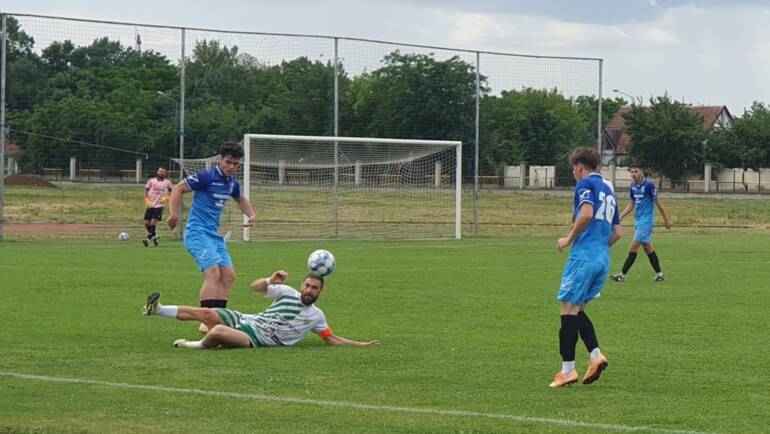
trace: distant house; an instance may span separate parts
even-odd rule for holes
[[[628,155],[627,146],[631,139],[629,134],[624,131],[625,127],[625,120],[622,115],[629,112],[633,109],[629,106],[624,106],[619,109],[610,121],[604,128],[602,136],[602,156],[605,163],[607,163],[614,157],[622,158]],[[700,115],[703,119],[703,124],[705,129],[720,128],[728,125],[732,122],[733,117],[726,106],[687,106],[688,109]]]
[[[12,141],[6,141],[5,146],[5,157],[6,161],[4,162],[5,170],[5,175],[14,174],[18,172],[18,159],[20,151],[20,146]]]

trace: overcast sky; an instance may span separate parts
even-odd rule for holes
[[[339,36],[479,50],[541,55],[603,58],[603,96],[614,96],[612,88],[647,99],[652,95],[667,93],[678,100],[697,105],[725,105],[738,117],[756,100],[770,103],[770,1],[752,0],[585,0],[476,0],[472,2],[456,0],[328,0],[324,1],[296,0],[257,1],[253,0],[184,1],[40,0],[2,0],[3,12],[39,14],[187,27]]]

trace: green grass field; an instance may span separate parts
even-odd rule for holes
[[[557,337],[559,321],[555,292],[566,255],[555,252],[553,237],[414,242],[262,242],[229,244],[239,275],[229,306],[248,312],[266,307],[269,301],[248,291],[248,282],[280,268],[288,270],[291,285],[299,285],[307,252],[323,246],[336,254],[338,267],[319,303],[336,333],[349,338],[380,339],[382,345],[364,348],[328,347],[311,334],[296,348],[197,351],[172,348],[173,339],[196,337],[196,324],[140,315],[140,309],[149,291],[161,289],[163,303],[196,304],[201,277],[179,241],[169,241],[148,250],[135,241],[63,242],[15,241],[0,243],[0,295],[5,307],[0,338],[0,432],[24,433],[185,432],[544,432],[767,432],[769,419],[767,316],[770,247],[763,235],[737,232],[703,234],[658,230],[655,241],[668,280],[662,284],[652,283],[652,270],[642,254],[625,284],[608,283],[600,298],[589,310],[610,366],[599,382],[553,391],[546,386],[560,365]],[[615,270],[626,255],[627,237],[613,250]],[[578,367],[584,373],[586,353],[578,342]]]

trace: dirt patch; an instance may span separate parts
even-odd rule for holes
[[[58,188],[52,183],[40,177],[32,176],[17,175],[13,175],[5,178],[4,182],[6,186],[30,186],[39,187]]]
[[[113,230],[116,229],[112,226],[93,224],[9,224],[5,225],[5,230],[10,233],[79,233],[102,232]]]

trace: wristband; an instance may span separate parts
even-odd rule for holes
[[[266,278],[267,285],[272,285],[272,282],[270,277]]]

